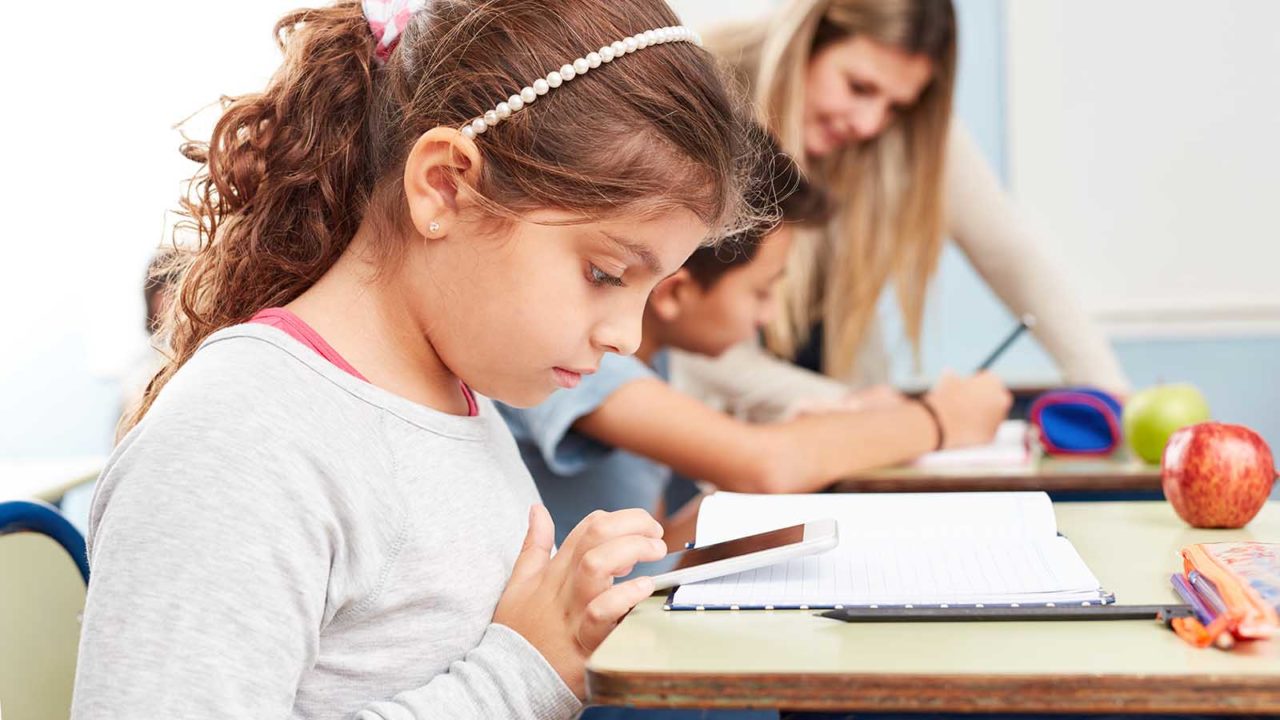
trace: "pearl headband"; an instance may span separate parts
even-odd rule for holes
[[[460,128],[465,137],[472,139],[494,127],[537,100],[537,98],[587,72],[622,56],[650,46],[672,42],[689,42],[701,46],[701,37],[697,32],[684,26],[674,26],[649,30],[604,46],[569,63],[526,86],[520,91]]]
[[[702,42],[699,33],[684,26],[670,26],[646,31],[604,46],[549,73],[460,128],[466,138],[473,139],[536,101],[539,97],[569,81],[617,58],[650,46],[672,42],[690,42],[700,46]],[[362,0],[362,8],[372,33],[377,40],[375,56],[379,63],[385,63],[398,43],[400,37],[414,15],[425,7],[427,0]]]

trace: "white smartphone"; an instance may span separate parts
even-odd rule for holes
[[[838,532],[836,520],[823,519],[668,554],[663,560],[637,564],[627,578],[648,576],[653,579],[656,590],[723,576],[767,566],[798,557],[818,554],[835,548],[838,543]]]

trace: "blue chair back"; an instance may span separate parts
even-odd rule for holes
[[[39,501],[0,502],[0,707],[6,720],[64,720],[69,717],[80,634],[80,619],[86,599],[88,570],[84,540],[75,527],[54,508]]]
[[[48,536],[62,546],[75,562],[83,579],[88,584],[89,570],[85,541],[80,533],[56,508],[39,501],[10,501],[0,503],[0,535],[18,532],[34,532]]]

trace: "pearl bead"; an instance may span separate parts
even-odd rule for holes
[[[615,58],[615,52],[613,46],[604,46],[599,51],[600,60],[604,63],[609,63]]]
[[[473,129],[469,124],[461,129],[461,133],[465,138],[470,139],[474,139],[476,135]]]
[[[657,44],[658,40],[656,32],[653,30],[648,30],[643,33],[644,38],[645,42],[649,45]]]
[[[635,52],[639,47],[637,42],[634,37],[627,37],[623,42],[627,53]]]
[[[534,81],[533,88],[536,94],[540,96],[545,94],[550,90],[550,86],[547,80],[540,77],[539,79]]]
[[[621,41],[616,41],[611,44],[612,50],[613,48],[615,58],[625,55],[628,51],[626,44]]]
[[[524,103],[528,104],[533,103],[536,99],[538,94],[534,88],[527,86],[521,90],[520,96]]]
[[[507,102],[500,102],[495,109],[497,117],[504,120],[510,117],[512,113],[512,110],[510,106]]]
[[[638,49],[643,49],[648,46],[648,42],[643,33],[639,33],[629,38],[635,41]]]
[[[602,62],[602,57],[600,53],[592,51],[586,57],[586,61],[591,69],[598,68]]]
[[[592,67],[589,63],[587,59],[579,58],[573,62],[573,67],[578,75],[585,74]]]
[[[557,88],[561,86],[564,81],[559,72],[553,71],[546,76],[546,83],[552,88]]]
[[[471,127],[475,135],[481,135],[488,129],[488,125],[483,118],[477,118],[471,122]]]
[[[487,126],[492,127],[498,125],[500,122],[497,112],[493,110],[488,110],[483,116]]]
[[[524,106],[524,101],[521,95],[517,94],[512,96],[508,99],[507,104],[511,112],[514,113],[520,111]]]
[[[577,73],[575,68],[571,64],[566,64],[560,68],[559,73],[563,81],[571,81],[576,77]]]

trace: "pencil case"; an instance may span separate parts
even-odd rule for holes
[[[1050,455],[1110,455],[1120,443],[1122,436],[1120,420],[1122,405],[1114,396],[1094,388],[1082,387],[1047,392],[1039,396],[1030,408],[1029,421],[1037,428],[1043,450]]]
[[[1231,542],[1188,545],[1181,550],[1185,573],[1190,577],[1193,571],[1209,583],[1223,609],[1221,616],[1226,620],[1216,619],[1214,623],[1239,638],[1261,639],[1273,636],[1280,627],[1280,543]],[[1198,594],[1202,594],[1202,588],[1196,588]]]

